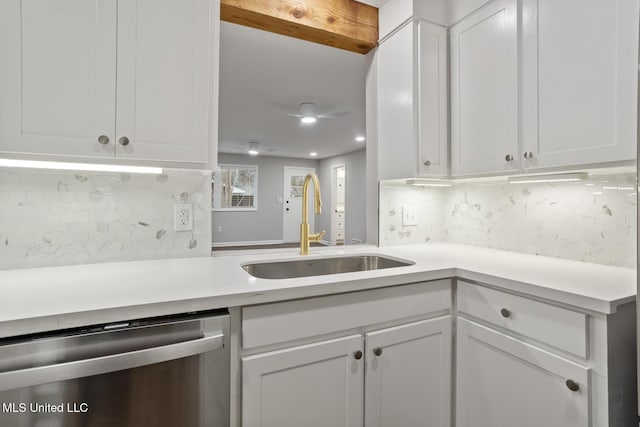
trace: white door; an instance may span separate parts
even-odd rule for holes
[[[214,8],[218,6],[216,0],[119,0],[118,4],[117,139],[117,157],[126,158],[206,163],[209,132],[211,48],[213,44],[210,23]],[[122,138],[130,140],[127,145],[121,144]]]
[[[315,172],[314,168],[304,168],[288,167],[284,166],[284,173],[283,206],[283,242],[300,242],[300,226],[302,222],[302,195],[304,179],[311,172]],[[312,200],[313,192],[313,184],[311,184],[309,190],[309,195],[308,208],[310,229],[311,233],[315,233],[315,217]]]
[[[365,427],[409,426],[414,427],[450,427],[451,423],[451,316],[446,316],[382,330],[366,334],[366,350],[367,366],[365,380]]]
[[[115,133],[116,73],[116,2],[112,0],[61,0],[53,1],[31,0],[1,0],[0,6],[0,152],[55,154],[78,156],[113,156]],[[97,142],[102,134],[104,145]]]
[[[362,418],[364,361],[363,352],[363,340],[361,334],[242,358],[242,427],[362,427]]]
[[[638,36],[639,0],[523,0],[523,14],[528,17],[523,23],[523,147],[527,157],[523,164],[525,169],[606,162],[635,159],[636,148],[637,108]]]
[[[457,323],[456,420],[457,427],[589,427],[589,369],[494,330],[460,318]]]
[[[519,168],[518,139],[518,35],[517,0],[497,0],[480,9],[451,28],[451,127],[452,175],[466,175],[495,172],[514,171]]]

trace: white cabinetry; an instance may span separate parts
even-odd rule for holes
[[[523,7],[522,69],[523,147],[523,168],[530,169],[589,164],[635,159],[636,147],[637,113],[638,29],[639,0],[523,0]]]
[[[589,392],[588,369],[497,331],[464,319],[459,319],[457,325],[457,412],[457,427],[506,427],[516,425],[523,427],[557,426],[572,427],[589,427]]]
[[[243,308],[242,328],[242,423],[244,427],[264,426],[285,427],[363,426],[372,427],[395,425],[434,427],[449,427],[451,407],[451,284],[450,279],[383,289]]]
[[[243,372],[243,426],[280,427],[324,427],[328,426],[343,427],[359,427],[363,425],[362,418],[364,361],[362,357],[363,341],[361,334],[246,357],[242,359]],[[356,359],[353,354],[359,351],[360,358]]]
[[[206,164],[209,142],[215,142],[216,129],[209,129],[216,112],[213,101],[217,84],[217,30],[218,3],[212,0],[140,0],[96,1],[62,0],[54,2],[31,0],[7,0],[0,3],[0,53],[3,63],[0,87],[0,152],[11,155],[62,156],[69,158],[111,158]]]
[[[451,316],[440,317],[372,332],[366,334],[366,348],[367,366],[365,380],[365,427],[407,426],[450,427],[451,361]]]
[[[448,172],[448,155],[447,36],[446,28],[421,20],[416,20],[408,23],[380,44],[377,51],[378,137],[379,180],[406,178],[421,175],[445,176]]]
[[[517,0],[496,0],[462,20],[451,28],[451,71],[452,75],[451,98],[451,175],[462,175],[513,171],[519,169],[518,138],[518,82],[517,77],[518,57]]]

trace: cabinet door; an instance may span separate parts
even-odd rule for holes
[[[558,166],[576,165],[636,159],[638,37],[639,1],[633,0],[523,0],[523,43],[523,152],[532,152],[522,166],[531,169]]]
[[[116,2],[112,0],[60,0],[54,1],[32,0],[1,0],[0,5],[0,55],[2,63],[0,67],[0,152],[86,156],[113,156],[115,131],[116,27]],[[111,141],[103,145],[97,142],[101,134]]]
[[[420,175],[446,176],[448,172],[448,101],[447,32],[446,28],[423,21],[418,21],[418,115],[419,163],[417,169]]]
[[[514,171],[519,168],[518,141],[518,59],[517,0],[497,0],[480,9],[451,28],[451,62],[452,70],[451,101],[451,127],[452,175],[465,175]]]
[[[542,427],[589,427],[589,392],[588,369],[494,330],[460,318],[457,325],[457,347],[456,422],[458,427]],[[567,380],[573,381],[570,385],[579,387],[574,392],[567,385]]]
[[[119,0],[118,8],[117,123],[117,157],[166,161],[206,163],[209,134],[210,96],[210,73],[212,62],[211,48],[213,44],[210,22],[218,3],[214,0]],[[129,139],[128,145],[121,145],[119,140],[124,137]]]
[[[353,353],[363,350],[363,340],[361,334],[346,337],[242,358],[243,371],[242,410],[242,423],[244,427],[328,427],[362,427],[362,421],[364,357],[361,353],[358,360]]]
[[[380,180],[412,177],[415,173],[417,147],[416,130],[414,112],[414,23],[410,22],[382,43],[377,49],[378,107],[378,172]]]
[[[366,334],[366,349],[367,367],[365,379],[365,427],[407,426],[416,427],[450,427],[451,367],[451,316],[412,323]]]

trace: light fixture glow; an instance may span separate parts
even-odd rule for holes
[[[315,157],[319,154],[316,152],[311,152],[308,154],[312,157]]]
[[[405,181],[407,185],[419,186],[436,187],[451,187],[453,183],[446,181],[440,180],[418,179],[410,179]]]
[[[258,150],[253,149],[249,149],[248,152],[249,155],[253,155],[254,156],[259,154]]]
[[[582,181],[588,178],[588,174],[584,173],[571,173],[567,174],[562,174],[529,176],[525,176],[509,177],[508,182],[512,184],[544,183],[565,182],[577,182]]]
[[[356,136],[355,141],[358,142],[363,142],[365,141],[365,137],[363,136]]]
[[[304,124],[311,124],[316,123],[317,120],[316,117],[310,116],[304,116],[299,120]]]
[[[0,158],[0,167],[27,168],[40,169],[63,170],[88,171],[101,172],[131,173],[146,174],[162,174],[163,169],[158,167],[149,167],[121,165],[99,164],[80,163],[43,161],[21,160]]]

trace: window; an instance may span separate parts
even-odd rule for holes
[[[212,175],[212,204],[213,210],[246,211],[257,210],[257,181],[258,167],[254,165],[236,165],[222,164],[218,170]]]

